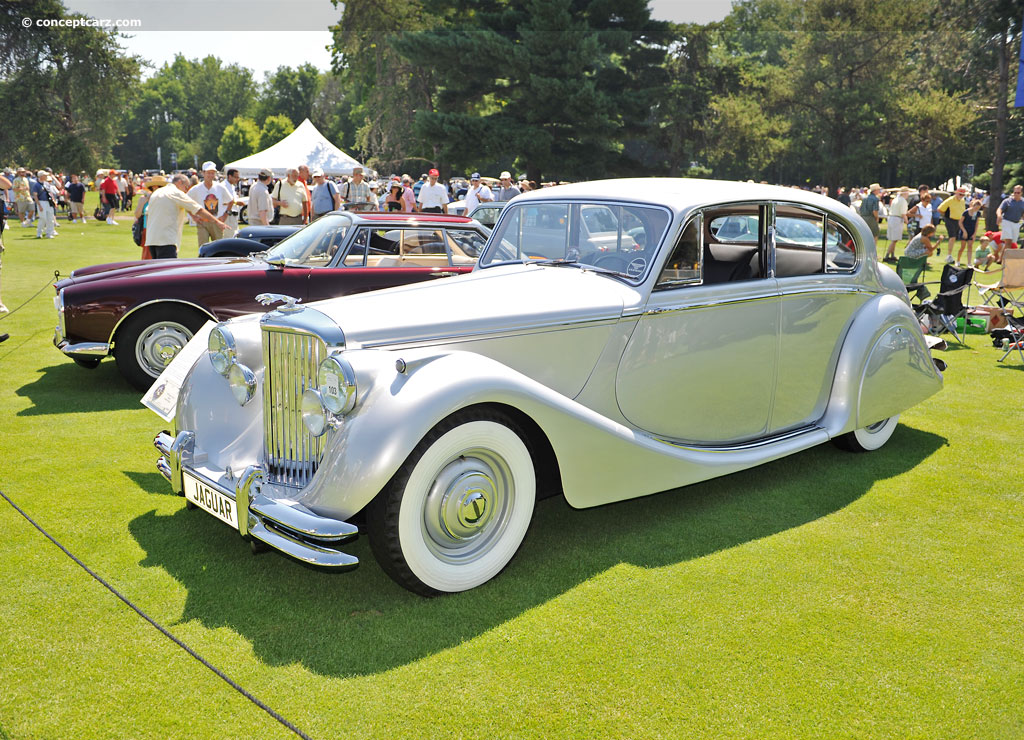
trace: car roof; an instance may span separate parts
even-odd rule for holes
[[[685,178],[631,178],[591,181],[548,187],[516,196],[515,202],[536,199],[542,200],[566,198],[647,202],[668,206],[679,213],[696,206],[719,202],[754,201],[765,200],[801,203],[831,211],[849,210],[837,201],[826,196],[795,188],[755,183]]]
[[[385,221],[391,223],[399,222],[410,224],[430,223],[453,224],[472,224],[473,220],[467,217],[452,215],[415,212],[398,213],[394,212],[388,213],[360,213],[349,211],[343,212],[350,216],[356,221],[365,221],[372,222]]]

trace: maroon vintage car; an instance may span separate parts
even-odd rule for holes
[[[489,230],[469,218],[433,214],[332,212],[280,242],[266,253],[245,258],[170,260],[113,263],[78,269],[55,285],[58,321],[53,344],[80,365],[95,368],[103,357],[113,353],[122,376],[138,388],[146,389],[206,320],[220,321],[238,315],[263,310],[254,297],[261,293],[287,294],[305,302],[440,278],[471,271]]]

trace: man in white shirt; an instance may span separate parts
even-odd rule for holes
[[[896,242],[902,239],[904,231],[908,218],[907,214],[909,209],[908,200],[909,188],[903,186],[890,204],[887,219],[887,237],[889,242],[883,262],[896,263],[895,252]]]
[[[227,225],[222,221],[228,210],[233,204],[234,198],[221,184],[216,181],[217,169],[216,164],[210,160],[203,164],[202,170],[203,180],[188,190],[188,195],[205,209],[209,213],[215,217],[213,220],[196,220],[198,246],[202,247],[205,243],[223,238]]]
[[[225,181],[220,185],[231,195],[231,203],[222,220],[227,224],[227,228],[223,234],[223,238],[230,238],[236,236],[238,229],[238,218],[240,207],[245,203],[238,199],[237,186],[241,179],[237,169],[231,168],[226,171],[225,176]]]
[[[221,231],[227,226],[188,195],[190,181],[186,175],[180,173],[173,176],[170,184],[157,189],[150,197],[147,207],[146,243],[154,259],[169,258],[176,258],[187,212],[199,223],[210,222]]]
[[[447,205],[449,201],[447,188],[438,182],[439,171],[431,168],[428,173],[428,180],[421,188],[417,198],[417,210],[424,212],[447,214]]]
[[[493,201],[493,194],[489,187],[481,183],[480,173],[474,172],[470,178],[470,187],[466,194],[464,199],[465,205],[465,215],[469,215],[481,203]]]

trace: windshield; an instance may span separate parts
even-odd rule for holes
[[[281,241],[267,252],[266,257],[267,262],[289,266],[325,266],[331,262],[335,254],[342,244],[351,225],[351,218],[341,214],[332,214],[323,217]]]
[[[670,222],[670,215],[666,210],[652,206],[624,205],[596,203],[559,203],[541,202],[510,205],[487,245],[480,262],[481,268],[510,262],[555,260],[555,264],[590,266],[615,273],[632,280],[640,280],[645,276]]]

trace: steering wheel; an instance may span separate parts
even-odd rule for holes
[[[628,265],[627,261],[623,258],[617,255],[604,255],[596,259],[593,263],[596,267],[611,270],[618,272],[625,273]]]

